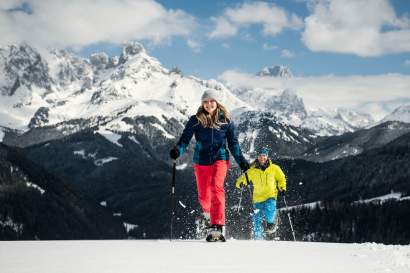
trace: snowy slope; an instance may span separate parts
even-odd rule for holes
[[[318,135],[325,136],[340,135],[349,132],[353,132],[359,129],[367,127],[374,123],[374,119],[370,115],[347,109],[343,108],[338,108],[333,110],[311,109],[307,109],[307,116],[303,121],[301,125],[303,128],[307,128],[316,131]]]
[[[244,155],[248,158],[254,158],[257,156],[256,152],[262,147],[269,147],[274,157],[282,157],[292,158],[302,154],[306,150],[312,147],[316,142],[316,137],[312,131],[291,125],[285,122],[281,122],[280,118],[270,112],[247,111],[249,112],[242,114],[238,122],[238,138],[242,148],[245,152]]]
[[[386,272],[399,273],[410,273],[410,246],[391,246],[367,243],[363,244],[342,244],[326,243],[230,241],[226,243],[208,243],[197,241],[130,241],[65,241],[43,242],[0,242],[0,261],[2,273],[23,272],[40,273],[44,272],[75,273],[86,273],[91,272],[100,273],[145,272],[168,273],[175,272],[179,273],[226,272],[244,273],[255,272],[310,273],[378,273]]]
[[[399,121],[403,122],[410,123],[410,105],[402,105],[394,110],[391,114],[388,115],[379,122],[382,123],[388,121]]]
[[[2,142],[4,135],[4,133],[1,126],[0,129],[0,142]]]

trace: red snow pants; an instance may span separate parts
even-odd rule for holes
[[[201,206],[203,210],[203,212],[210,213],[210,221],[211,225],[225,225],[225,199],[224,182],[227,172],[229,165],[229,161],[225,160],[217,160],[211,165],[204,165],[194,164],[194,170],[196,178],[198,194],[198,199]]]

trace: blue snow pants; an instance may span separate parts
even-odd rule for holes
[[[255,203],[254,202],[253,208],[254,206],[253,221],[253,229],[254,239],[257,240],[263,240],[264,238],[263,231],[263,227],[262,225],[264,217],[267,223],[274,223],[275,216],[276,214],[276,201],[274,198],[270,198],[263,202]]]

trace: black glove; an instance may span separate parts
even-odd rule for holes
[[[245,160],[241,162],[239,166],[240,166],[241,170],[244,172],[246,172],[250,167],[249,163]]]
[[[285,194],[286,192],[286,190],[279,189],[279,194],[282,198]]]
[[[248,181],[249,183],[245,185],[246,184],[241,183],[240,188],[241,189],[251,188],[252,186],[252,181],[250,180]]]
[[[175,160],[180,156],[180,153],[178,148],[176,147],[174,147],[174,148],[170,150],[170,157]]]

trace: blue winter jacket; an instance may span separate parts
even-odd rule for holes
[[[195,115],[190,117],[187,123],[180,139],[177,144],[181,156],[185,151],[193,135],[195,134],[196,143],[193,160],[194,163],[202,165],[210,165],[218,160],[229,160],[229,154],[226,148],[226,141],[228,144],[229,150],[234,157],[237,163],[239,164],[245,160],[240,149],[236,133],[235,127],[233,122],[222,123],[219,128],[204,128]]]

